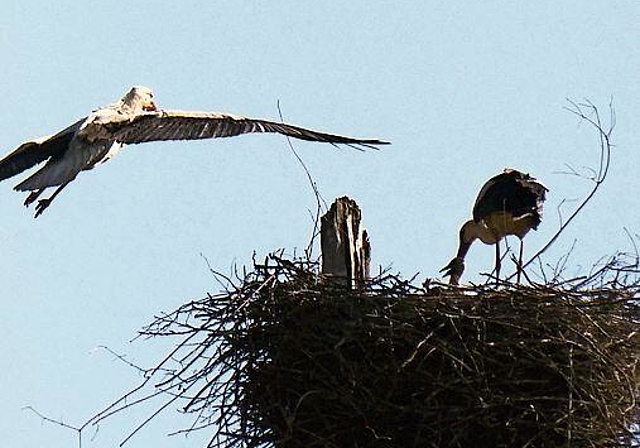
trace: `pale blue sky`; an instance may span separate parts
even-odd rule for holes
[[[0,18],[0,53],[2,57],[0,153],[9,152],[24,140],[55,132],[97,107],[116,101],[133,83],[152,87],[160,107],[220,111],[276,119],[279,99],[286,121],[331,132],[393,140],[383,151],[365,153],[318,144],[294,142],[327,201],[347,193],[360,203],[372,241],[374,263],[408,275],[433,276],[455,253],[458,227],[468,216],[482,182],[508,166],[528,171],[550,187],[543,225],[527,237],[526,252],[532,254],[558,229],[557,206],[563,199],[581,198],[590,184],[560,173],[566,164],[593,166],[597,161],[597,135],[564,110],[565,98],[588,98],[604,109],[613,96],[618,120],[610,180],[545,259],[553,263],[574,240],[579,240],[570,266],[587,268],[600,257],[631,246],[622,228],[640,232],[639,190],[640,96],[640,4],[636,1],[422,1],[305,1],[54,2],[3,0]],[[276,248],[305,248],[316,202],[305,176],[282,136],[252,135],[234,139],[133,145],[107,164],[79,176],[37,221],[22,205],[24,196],[11,190],[24,176],[0,183],[1,242],[0,282],[3,286],[4,337],[0,355],[0,439],[6,447],[70,447],[76,444],[74,434],[45,423],[20,408],[28,405],[71,424],[79,424],[139,380],[137,374],[94,348],[104,344],[146,366],[162,354],[156,343],[128,342],[153,315],[218,289],[200,253],[217,269],[227,273],[233,263],[247,265],[254,250],[261,256]],[[201,447],[201,436],[168,438],[163,435],[191,422],[173,411],[133,439],[128,447]],[[145,414],[133,411],[105,423],[93,441],[85,439],[84,447],[113,447]],[[493,264],[493,249],[479,244],[471,249],[465,279],[475,280]]]

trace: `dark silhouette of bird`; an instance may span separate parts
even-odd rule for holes
[[[250,118],[224,113],[194,112],[175,110],[161,110],[156,106],[151,89],[141,86],[135,86],[116,103],[96,110],[56,134],[25,142],[0,161],[0,182],[45,161],[45,165],[13,189],[20,191],[30,191],[24,203],[28,207],[49,187],[57,187],[49,198],[38,200],[35,217],[39,216],[59,193],[83,170],[89,170],[113,157],[124,145],[167,140],[192,140],[235,136],[248,133],[276,133],[303,140],[350,146],[358,149],[371,148],[390,143],[376,139],[361,139],[320,132],[285,123]]]
[[[499,279],[501,263],[500,250],[499,244],[501,239],[508,235],[516,235],[520,240],[520,247],[517,279],[519,283],[523,254],[523,238],[532,229],[536,230],[541,221],[543,203],[548,189],[534,178],[527,174],[514,169],[507,169],[487,181],[481,189],[473,208],[473,219],[466,222],[461,228],[459,234],[459,246],[456,256],[439,272],[444,272],[444,276],[450,276],[450,284],[457,285],[464,270],[464,259],[471,245],[476,239],[480,239],[483,243],[496,245],[496,257],[495,276]]]

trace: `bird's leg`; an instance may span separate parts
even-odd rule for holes
[[[520,243],[519,258],[517,268],[517,275],[516,279],[518,284],[520,283],[523,261],[523,241],[524,240],[520,239]]]
[[[495,253],[496,259],[495,266],[496,284],[500,283],[499,282],[500,273],[501,267],[501,258],[500,253],[499,240],[498,240],[495,245],[496,249],[496,255]]]
[[[43,199],[39,200],[36,206],[36,212],[34,218],[36,218],[41,215],[44,211],[50,204],[57,195],[67,186],[69,182],[66,182],[58,187],[50,197]]]
[[[43,193],[45,189],[43,187],[42,189],[31,191],[24,201],[24,207],[28,207]]]

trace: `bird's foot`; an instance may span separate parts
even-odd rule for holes
[[[33,191],[29,193],[24,202],[24,206],[27,207],[29,207],[37,198],[41,193],[41,191]]]
[[[50,197],[49,199],[43,199],[39,200],[37,205],[36,206],[36,212],[34,218],[36,218],[42,214],[46,208],[50,205],[51,201]]]

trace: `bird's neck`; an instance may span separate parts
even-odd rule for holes
[[[457,257],[464,259],[470,247],[475,240],[479,239],[486,244],[495,244],[498,240],[491,230],[486,226],[481,223],[478,223],[473,220],[469,220],[461,228],[460,232],[459,249],[458,247]]]

